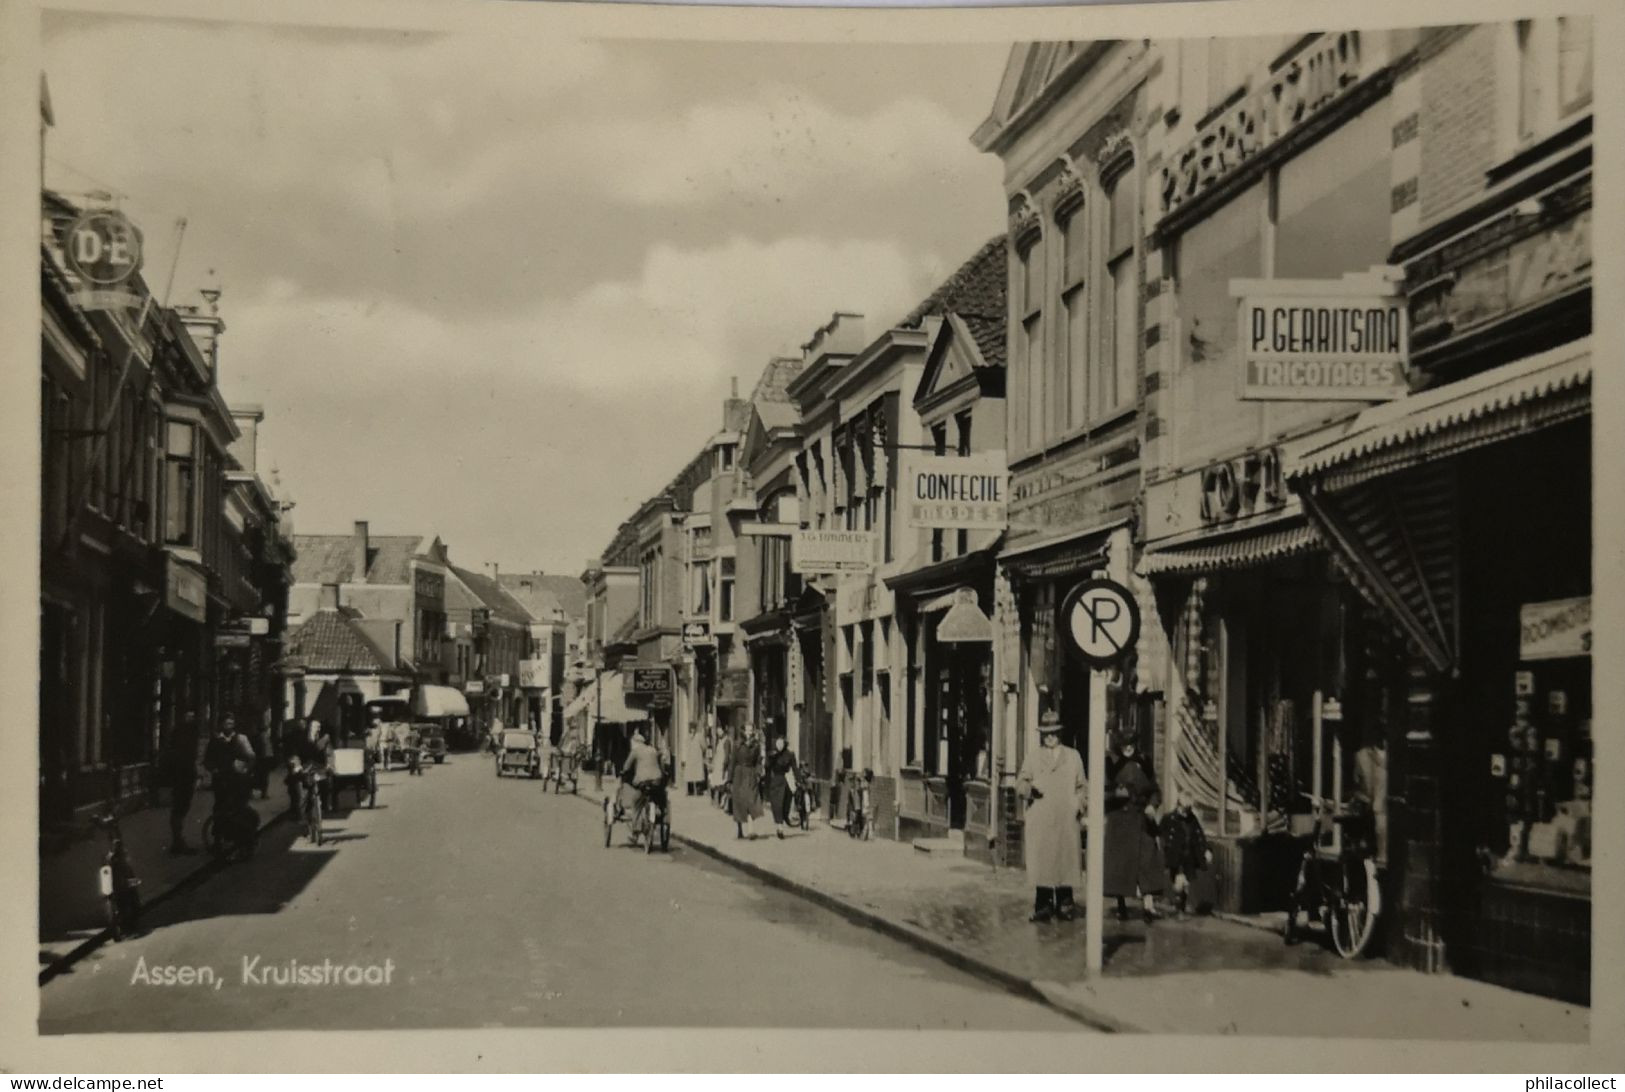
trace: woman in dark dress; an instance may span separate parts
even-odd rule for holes
[[[794,753],[788,750],[786,737],[780,736],[773,741],[773,752],[767,761],[768,798],[772,809],[777,837],[783,839],[792,801],[794,772],[797,765]]]
[[[731,793],[732,808],[738,838],[754,837],[753,820],[761,816],[760,784],[762,757],[759,739],[754,730],[747,728],[744,738],[733,755]]]
[[[1143,901],[1143,918],[1148,924],[1155,919],[1154,898],[1165,890],[1166,874],[1156,835],[1156,808],[1161,799],[1151,770],[1131,739],[1122,739],[1115,755],[1108,758],[1106,773],[1106,805],[1104,895],[1116,899],[1119,920],[1127,918],[1126,899],[1139,895]]]

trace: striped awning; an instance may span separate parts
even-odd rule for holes
[[[1589,336],[1481,374],[1362,411],[1328,441],[1302,452],[1283,472],[1298,485],[1310,480],[1327,489],[1341,489],[1373,477],[1416,466],[1581,416],[1590,410],[1591,353]]]
[[[1322,542],[1314,529],[1302,517],[1251,533],[1214,540],[1203,540],[1158,550],[1149,546],[1142,558],[1140,569],[1146,575],[1194,574],[1244,568],[1268,563],[1305,553],[1320,547]]]

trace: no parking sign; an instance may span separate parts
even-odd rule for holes
[[[1111,579],[1098,578],[1085,581],[1074,587],[1063,602],[1062,617],[1074,650],[1091,668],[1104,669],[1116,665],[1134,646],[1140,632],[1140,617],[1138,607],[1129,589]]]

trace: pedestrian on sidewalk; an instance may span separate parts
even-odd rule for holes
[[[1199,818],[1195,814],[1188,796],[1182,791],[1176,794],[1176,807],[1163,818],[1159,829],[1177,915],[1182,918],[1191,910],[1199,912],[1212,907],[1211,851]]]
[[[260,725],[252,740],[256,756],[254,775],[254,784],[262,800],[268,799],[271,769],[275,761],[272,734],[272,717],[269,708],[262,711]]]
[[[790,811],[795,784],[796,756],[788,749],[786,736],[776,736],[773,742],[773,752],[767,761],[768,797],[772,810],[776,836],[781,840],[785,838],[785,829]]]
[[[185,821],[193,800],[198,780],[197,758],[200,739],[196,713],[189,710],[183,714],[181,723],[172,731],[163,763],[165,776],[171,790],[170,819],[171,840],[168,851],[175,856],[195,852],[184,837]]]
[[[1115,755],[1108,755],[1106,774],[1106,812],[1104,894],[1117,900],[1118,920],[1127,920],[1126,900],[1137,895],[1142,899],[1142,916],[1148,925],[1156,919],[1155,898],[1165,890],[1166,872],[1157,838],[1157,808],[1161,801],[1156,781],[1131,735],[1118,735]]]
[[[761,816],[760,781],[762,766],[762,754],[759,739],[753,728],[747,726],[743,740],[733,756],[731,791],[731,799],[737,838],[755,838],[753,820]]]
[[[721,807],[731,774],[732,740],[726,733],[720,733],[714,743],[710,758],[710,773],[711,795],[714,804]]]
[[[1082,758],[1076,750],[1060,742],[1061,721],[1058,713],[1049,709],[1039,719],[1040,746],[1027,755],[1017,776],[1017,793],[1026,800],[1024,831],[1026,868],[1037,888],[1031,922],[1045,922],[1054,917],[1069,921],[1075,917],[1074,889],[1081,884],[1081,822],[1086,810],[1086,784]]]

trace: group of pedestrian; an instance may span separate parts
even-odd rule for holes
[[[1211,904],[1211,855],[1202,826],[1188,799],[1180,796],[1174,809],[1159,818],[1161,799],[1156,780],[1132,737],[1118,736],[1104,769],[1105,808],[1103,892],[1115,901],[1118,920],[1127,920],[1129,899],[1140,900],[1143,920],[1149,925],[1159,917],[1156,900],[1171,888],[1178,915]],[[1027,756],[1018,775],[1018,793],[1026,802],[1026,864],[1036,888],[1032,921],[1071,920],[1076,916],[1075,889],[1082,883],[1082,822],[1086,815],[1088,786],[1081,755],[1061,741],[1063,726],[1057,713],[1048,710],[1039,721],[1040,746]]]
[[[235,714],[228,711],[222,715],[206,743],[202,740],[198,713],[187,709],[168,738],[159,760],[160,778],[170,791],[170,843],[167,851],[173,855],[186,855],[197,851],[186,839],[185,827],[201,778],[200,770],[208,775],[216,813],[245,809],[255,792],[268,799],[270,772],[276,761],[267,712],[253,738],[238,729]]]
[[[754,726],[745,725],[736,747],[728,736],[723,736],[713,748],[707,763],[711,778],[713,802],[729,812],[736,824],[736,838],[753,840],[757,837],[756,822],[771,812],[776,838],[785,839],[798,783],[798,763],[784,736],[776,736],[769,745]]]

